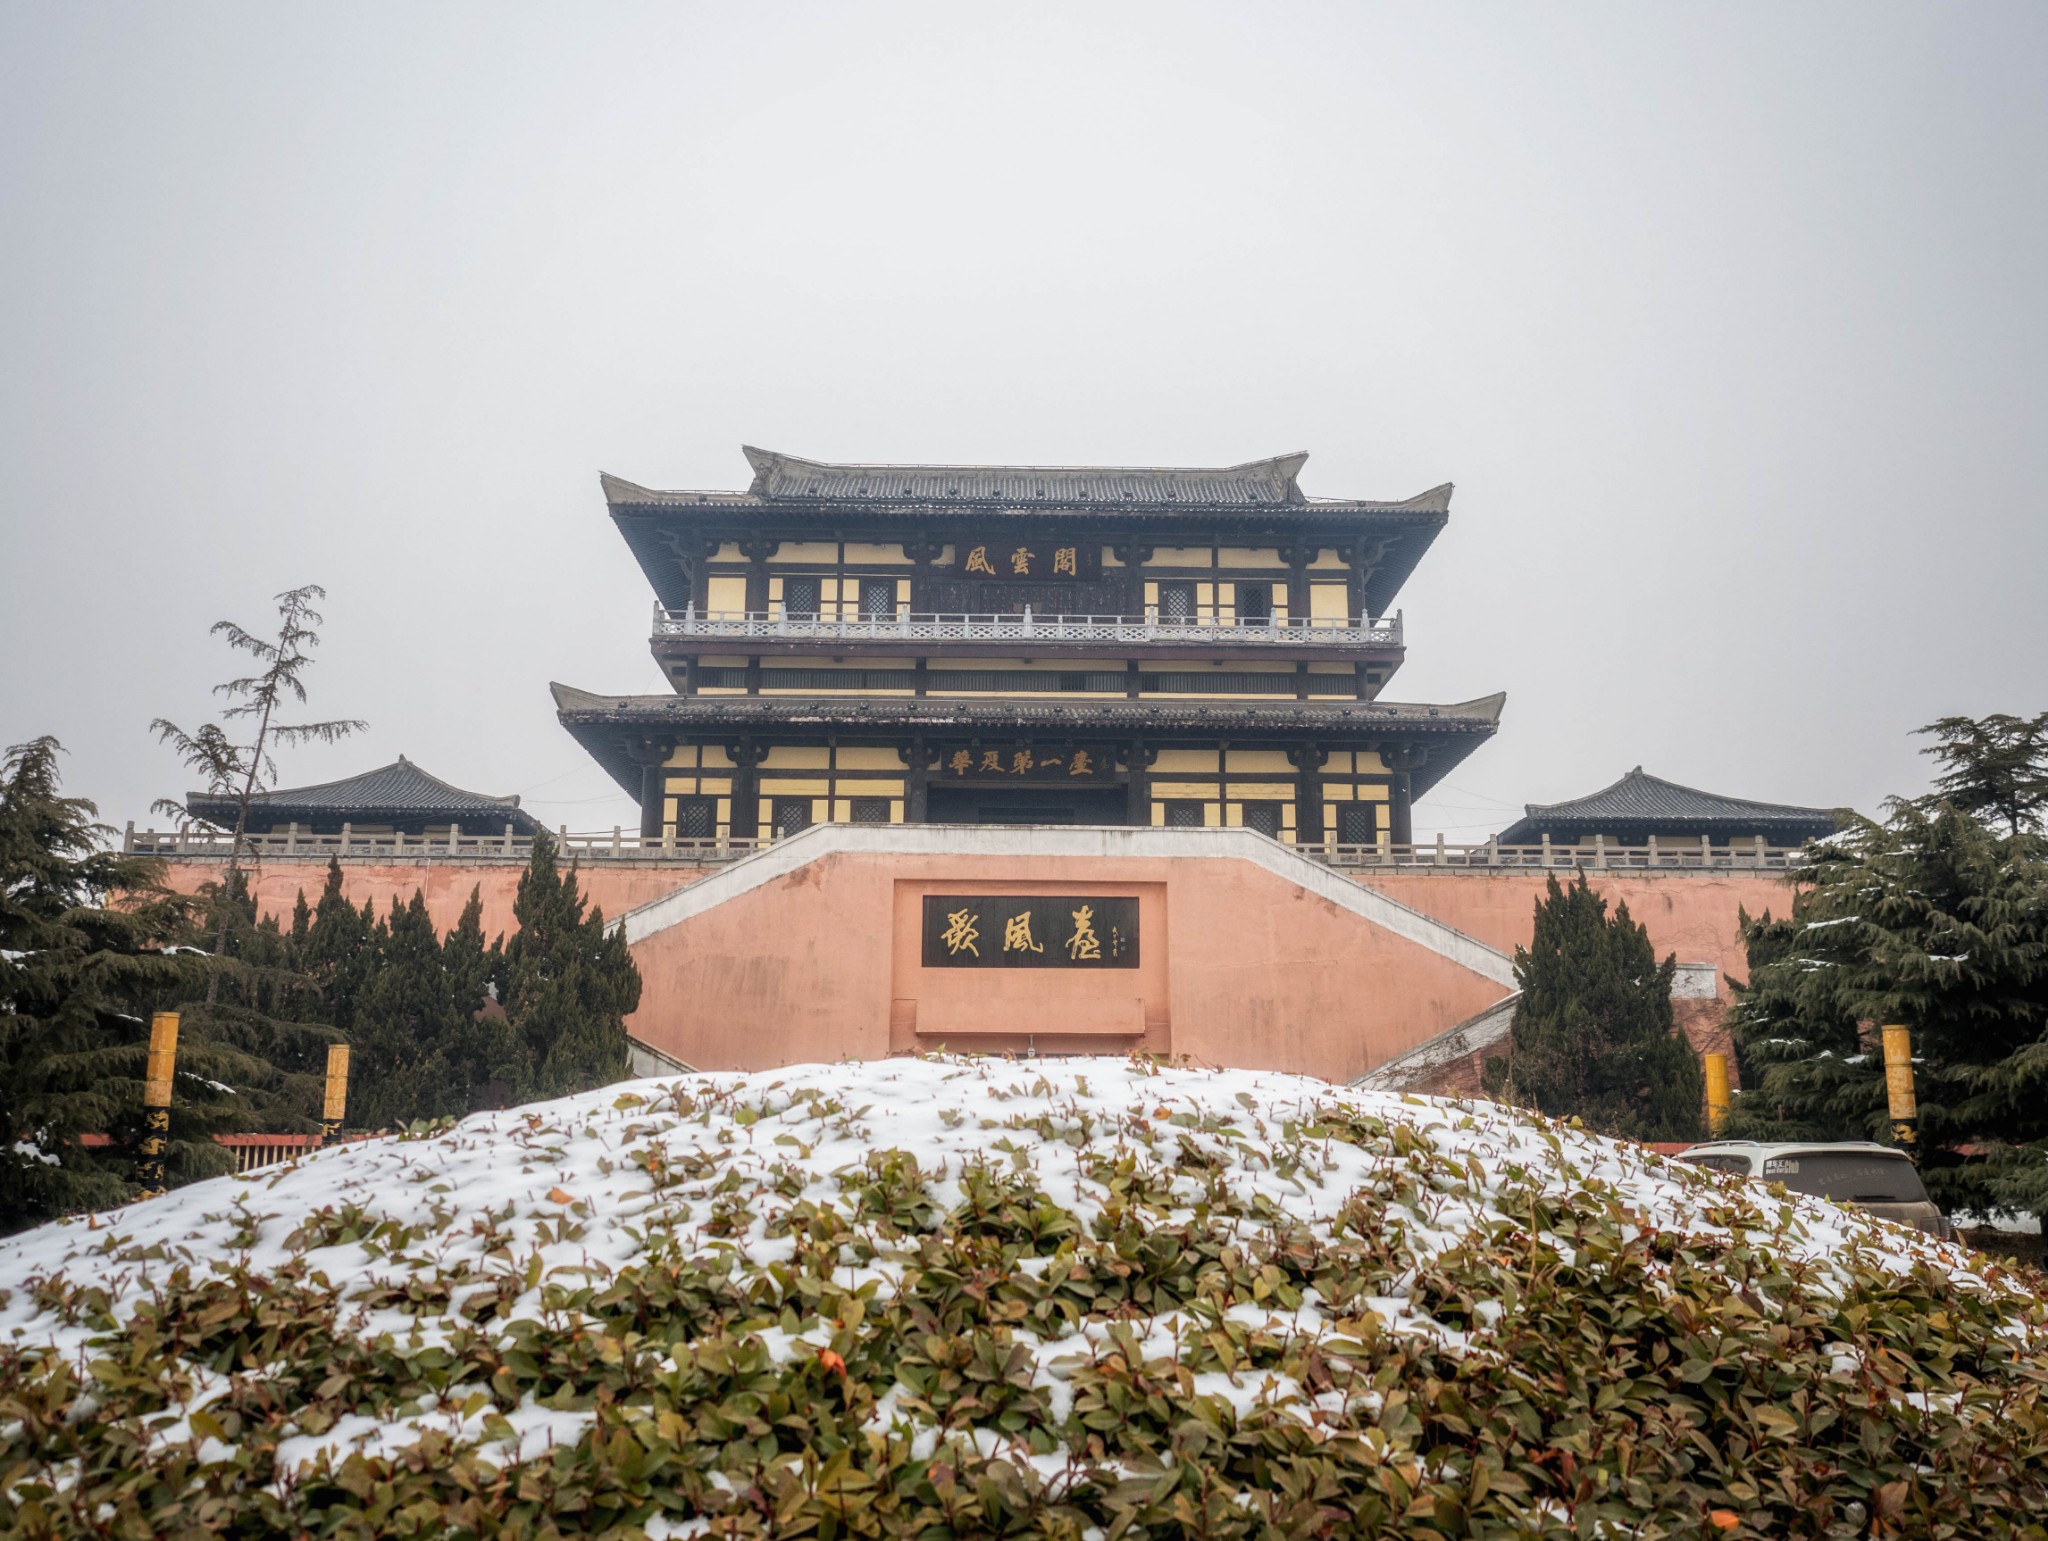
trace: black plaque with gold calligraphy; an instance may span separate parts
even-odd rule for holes
[[[1100,897],[928,895],[923,898],[922,962],[927,967],[1137,968],[1139,960],[1139,900],[1134,896]]]
[[[965,539],[955,543],[953,571],[957,576],[1008,581],[1069,580],[1093,580],[1100,576],[1100,545],[1082,542],[1012,538],[980,541]]]
[[[1118,779],[1114,756],[1100,748],[1076,748],[1063,745],[1035,748],[1029,745],[991,746],[942,745],[938,751],[936,772],[941,778],[972,780],[1029,780],[1062,782]]]

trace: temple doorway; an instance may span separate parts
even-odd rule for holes
[[[1074,787],[1026,788],[962,786],[932,788],[927,792],[926,821],[937,824],[1048,824],[1121,825],[1129,822],[1127,794],[1122,787]]]

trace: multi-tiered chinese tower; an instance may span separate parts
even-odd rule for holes
[[[1302,453],[1220,469],[833,465],[747,448],[755,476],[747,491],[656,491],[604,475],[609,513],[656,591],[652,650],[674,693],[615,697],[555,686],[561,722],[641,802],[643,834],[684,842],[780,836],[819,822],[1246,826],[1287,842],[1408,843],[1410,802],[1495,731],[1503,696],[1439,707],[1380,699],[1405,652],[1395,595],[1447,520],[1449,484],[1400,502],[1307,498],[1298,485]]]

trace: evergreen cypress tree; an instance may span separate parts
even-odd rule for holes
[[[175,1009],[181,1017],[173,1130],[184,1120],[195,1134],[267,1132],[308,1133],[317,1131],[327,1048],[340,1036],[322,1021],[317,989],[297,968],[292,941],[271,917],[259,917],[247,870],[235,870],[205,887],[178,942],[193,953],[207,952],[213,960],[202,989],[187,985],[143,998],[148,1010]],[[207,1139],[196,1141],[183,1180],[225,1172],[233,1164],[227,1152]]]
[[[1977,803],[1977,814],[1998,819],[2008,834],[1936,797],[1892,803],[1885,823],[1863,820],[1814,850],[1785,926],[1752,941],[1749,980],[1738,986],[1733,1024],[1746,1074],[1729,1133],[1760,1138],[1888,1138],[1887,1102],[1876,1028],[1898,1022],[1913,1031],[1922,1162],[1930,1193],[1947,1208],[2048,1213],[2048,841],[2027,831],[2030,812],[2024,804]]]
[[[1916,731],[1938,741],[1925,751],[1942,767],[1935,780],[1936,792],[1914,805],[1931,814],[1942,803],[1969,817],[1996,819],[2005,825],[2008,836],[2041,831],[2043,810],[2048,807],[2048,711],[2027,719],[1998,713],[1979,719],[1949,716]]]
[[[331,856],[321,894],[294,949],[295,967],[317,987],[322,1017],[347,1037],[354,1029],[354,1005],[377,966],[377,953],[372,940],[375,916],[368,901],[359,912],[346,897],[339,861]],[[294,936],[300,935],[295,907]]]
[[[0,1231],[123,1200],[132,1190],[131,1154],[121,1147],[88,1149],[81,1135],[124,1132],[138,1106],[149,1031],[135,1000],[202,977],[208,961],[193,954],[163,952],[163,940],[181,923],[187,903],[161,886],[162,863],[109,851],[92,802],[61,795],[57,740],[46,736],[9,748],[0,764]],[[189,1153],[191,1129],[175,1120],[167,1163],[176,1171]]]
[[[1545,898],[1536,904],[1532,944],[1515,952],[1515,971],[1522,993],[1512,1025],[1509,1056],[1488,1062],[1488,1086],[1510,1099],[1555,1116],[1578,1116],[1588,1128],[1614,1136],[1663,1141],[1697,1139],[1705,1088],[1699,1058],[1675,1027],[1670,995],[1676,956],[1658,964],[1645,928],[1633,922],[1624,902],[1609,919],[1606,902],[1581,876],[1566,890],[1551,876]]]
[[[444,1049],[444,1076],[463,1112],[502,1105],[511,1086],[510,1068],[516,1058],[510,1022],[499,1000],[504,964],[502,936],[486,945],[483,935],[480,887],[474,887],[456,926],[443,941],[442,960],[455,1010],[451,1033]]]
[[[565,877],[556,867],[554,843],[544,831],[536,836],[531,861],[519,884],[513,908],[520,927],[505,946],[505,1005],[517,1058],[511,1067],[513,1093],[521,1100],[560,1095],[606,1084],[630,1074],[630,1055],[622,1017],[637,1007],[642,983],[621,935],[607,933],[600,910],[585,914],[573,867]]]
[[[331,859],[317,906],[298,896],[289,933],[280,933],[286,958],[317,991],[318,1007],[307,1008],[344,1034],[353,1047],[348,1122],[360,1128],[386,1128],[434,1117],[457,1116],[503,1102],[514,1054],[506,1019],[493,994],[503,965],[501,938],[487,945],[482,937],[480,889],[476,888],[445,942],[436,935],[421,890],[406,904],[394,898],[388,917],[379,919],[368,901],[358,910],[347,898],[339,862]]]
[[[1775,1140],[1822,1140],[1865,1137],[1871,1116],[1882,1109],[1882,1082],[1866,1068],[1863,1026],[1831,998],[1816,997],[1809,980],[1817,962],[1804,932],[1810,917],[1795,895],[1793,916],[1783,919],[1737,912],[1748,961],[1748,981],[1730,980],[1736,999],[1729,1016],[1734,1057],[1742,1090],[1725,1133],[1730,1137]],[[1809,1063],[1814,1073],[1789,1080],[1778,1067]]]
[[[445,1083],[444,1045],[453,1032],[456,1011],[442,962],[440,942],[419,891],[404,907],[394,897],[388,919],[377,924],[371,938],[377,965],[352,1006],[353,1121],[370,1128],[470,1110]]]

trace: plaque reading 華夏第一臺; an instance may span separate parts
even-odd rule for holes
[[[1136,968],[1139,960],[1139,905],[1136,896],[1007,896],[931,895],[923,896],[922,962],[930,967]]]

